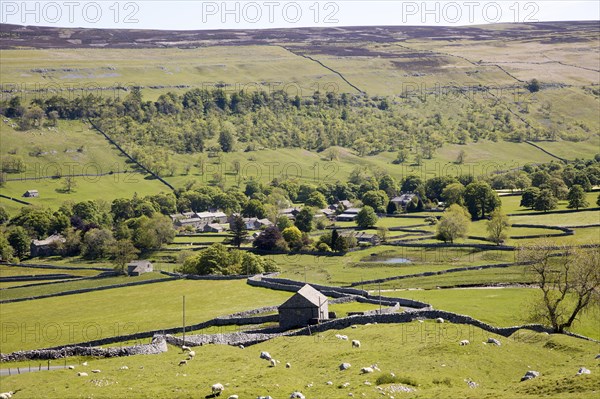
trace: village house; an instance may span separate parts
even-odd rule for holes
[[[54,234],[43,240],[33,240],[30,244],[30,257],[46,256],[50,256],[55,254],[58,246],[67,241],[62,235],[58,234]]]
[[[35,198],[39,197],[39,194],[38,190],[28,190],[21,196],[28,198]]]
[[[215,211],[217,212],[202,212],[196,213],[196,217],[200,219],[201,219],[202,223],[226,223],[227,221],[227,215],[224,213],[220,211]]]
[[[389,201],[395,204],[397,209],[406,209],[406,206],[411,202],[413,198],[417,196],[417,194],[411,192],[407,193],[401,193],[401,195],[394,197]]]
[[[320,321],[329,319],[328,302],[328,298],[308,284],[306,284],[289,299],[278,307],[279,317],[279,324],[282,329],[286,329],[304,327],[310,324],[315,324]]]
[[[367,243],[373,245],[379,245],[381,240],[379,236],[377,234],[373,234],[364,232],[358,232],[355,236],[356,239],[359,244],[362,243]]]
[[[294,220],[296,216],[300,211],[300,209],[295,207],[291,208],[287,208],[279,210],[278,214],[281,216],[286,216],[288,219],[293,220]]]
[[[205,232],[217,233],[221,233],[224,231],[224,227],[217,223],[208,223],[210,224],[206,224],[202,227],[202,231]]]
[[[138,276],[145,273],[153,272],[153,266],[151,262],[147,260],[134,260],[127,264],[127,274],[130,276]]]

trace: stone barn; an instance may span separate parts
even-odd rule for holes
[[[278,308],[279,316],[279,323],[281,328],[286,329],[300,327],[304,327],[310,324],[315,324],[321,320],[326,320],[329,318],[328,303],[328,298],[308,284],[303,286],[300,290]]]
[[[151,262],[147,260],[135,260],[130,262],[127,266],[127,274],[130,276],[138,276],[145,273],[153,272],[153,266]]]

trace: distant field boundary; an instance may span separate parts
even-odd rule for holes
[[[142,285],[164,282],[176,280],[180,278],[174,277],[167,277],[165,278],[155,279],[142,281],[138,281],[129,283],[118,284],[74,290],[60,292],[49,294],[42,295],[23,298],[19,298],[3,300],[0,300],[0,304],[4,304],[49,298],[54,297],[73,295],[78,294],[111,289],[128,287]]]
[[[31,203],[15,198],[1,194],[0,193],[0,197],[3,198],[14,201],[23,205],[32,205]]]
[[[92,270],[104,272],[108,271],[111,272],[115,270],[111,268],[90,267],[76,266],[64,266],[44,264],[15,263],[10,262],[3,264],[13,267],[31,268],[48,269],[53,269],[76,270]]]
[[[565,163],[569,163],[569,160],[566,159],[553,154],[547,150],[536,144],[530,141],[527,141],[527,140],[523,142],[526,143],[540,150],[548,155],[557,159]]]
[[[552,210],[546,212],[536,211],[517,213],[512,213],[506,215],[508,216],[516,217],[521,216],[536,216],[552,214],[559,214],[574,213],[592,211],[600,211],[600,207],[594,207],[590,208],[574,209]]]
[[[134,158],[130,155],[117,143],[107,134],[103,131],[88,117],[88,121],[94,129],[101,133],[109,142],[113,145],[125,156],[133,162],[142,169],[155,178],[168,187],[173,191],[175,191],[174,187],[162,178],[148,169],[140,163]]]

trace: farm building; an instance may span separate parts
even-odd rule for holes
[[[66,240],[62,235],[58,234],[54,234],[50,236],[43,240],[32,240],[30,247],[30,257],[47,256],[54,255],[58,246],[66,241]]]
[[[217,223],[210,223],[203,226],[202,231],[205,232],[220,233],[224,231],[224,227]]]
[[[403,193],[399,196],[397,196],[391,199],[390,202],[394,203],[398,209],[405,209],[408,204],[408,203],[412,201],[414,197],[417,197],[417,194],[408,192],[410,193]]]
[[[200,219],[204,223],[226,223],[227,221],[227,215],[222,212],[219,211],[215,212],[202,212],[196,213],[196,217]]]
[[[39,193],[38,190],[28,190],[21,196],[29,198],[35,198],[39,197]]]
[[[355,236],[358,243],[368,243],[374,245],[378,245],[380,242],[380,237],[376,234],[371,234],[363,232],[358,232]]]
[[[328,298],[308,284],[306,284],[289,299],[278,307],[279,317],[279,323],[281,328],[287,329],[306,326],[310,324],[315,324],[321,320],[326,320],[329,318],[328,305]]]
[[[356,218],[361,209],[359,208],[348,208],[341,214],[336,217],[337,222],[338,221],[354,221]]]
[[[281,216],[284,216],[291,220],[294,220],[296,216],[300,211],[300,209],[295,207],[291,208],[280,209],[279,214]]]
[[[147,260],[135,260],[128,263],[127,268],[127,274],[130,276],[138,276],[145,273],[153,272],[153,266],[151,262]]]

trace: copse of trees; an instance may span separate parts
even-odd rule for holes
[[[275,272],[279,270],[274,261],[271,259],[236,249],[229,250],[222,244],[216,243],[194,255],[190,256],[184,260],[183,264],[177,271],[184,274],[211,275],[236,275],[245,274],[249,275],[267,272]]]
[[[445,210],[443,215],[440,221],[437,225],[437,239],[441,240],[441,241],[453,243],[457,239],[466,237],[471,221],[470,222],[471,217],[470,213],[463,207],[457,204],[454,204]]]

